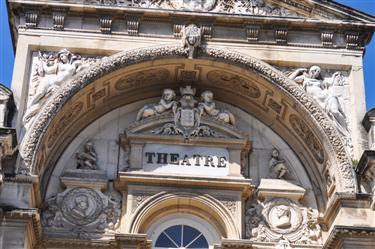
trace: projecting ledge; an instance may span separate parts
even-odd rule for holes
[[[131,172],[123,172],[119,174],[119,176],[116,185],[117,189],[126,189],[128,184],[135,184],[140,183],[144,185],[171,186],[201,187],[208,187],[212,188],[242,191],[243,195],[248,197],[252,191],[256,187],[251,184],[251,179],[247,179],[239,177],[208,177],[186,176],[167,175],[163,174],[157,174],[145,172],[139,172],[135,173]]]

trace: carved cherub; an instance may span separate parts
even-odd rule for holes
[[[210,91],[203,91],[201,95],[201,101],[199,104],[199,108],[201,112],[201,115],[206,114],[219,120],[232,125],[235,125],[235,119],[233,114],[226,110],[222,110],[216,109],[216,105],[214,101],[213,100],[213,93]]]
[[[96,161],[97,163],[97,155],[94,148],[92,143],[91,142],[87,142],[84,147],[84,150],[85,151],[76,153],[77,163],[77,168],[79,169],[83,169],[96,170],[97,168]]]
[[[269,168],[271,173],[271,177],[279,179],[283,178],[284,176],[287,172],[288,171],[287,168],[285,164],[285,160],[279,158],[279,152],[278,150],[274,148],[272,151],[272,155],[271,159],[269,163]]]
[[[158,104],[150,104],[146,105],[138,112],[136,120],[139,121],[145,118],[157,115],[159,115],[167,111],[171,110],[175,102],[174,100],[176,96],[175,92],[171,89],[164,89],[161,100]]]

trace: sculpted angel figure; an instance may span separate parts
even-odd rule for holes
[[[40,52],[39,59],[39,63],[37,66],[37,72],[36,72],[40,79],[36,86],[35,91],[32,97],[27,111],[24,116],[23,120],[26,125],[36,114],[40,109],[42,105],[42,101],[46,96],[50,95],[54,91],[66,81],[79,71],[83,69],[81,60],[80,56],[76,56],[66,49],[63,49],[58,52],[56,56],[47,56],[46,54],[42,55]]]
[[[343,133],[347,132],[347,128],[346,117],[342,107],[337,96],[336,96],[328,89],[334,85],[342,85],[342,75],[338,72],[335,73],[330,81],[324,81],[321,75],[321,67],[314,65],[308,70],[305,68],[300,68],[294,71],[289,77],[299,84],[301,84],[307,94],[311,96],[325,111],[335,123],[339,130]]]
[[[203,91],[201,95],[201,101],[199,104],[199,108],[201,112],[201,115],[206,114],[219,120],[232,125],[235,125],[235,118],[233,114],[226,110],[221,110],[217,109],[214,101],[213,100],[213,93],[210,91]]]
[[[157,115],[159,115],[172,109],[173,105],[175,105],[175,101],[174,100],[176,96],[174,90],[170,89],[164,89],[161,100],[156,104],[148,104],[139,110],[136,120],[139,121],[145,118]]]
[[[287,172],[287,167],[285,164],[285,160],[279,158],[279,152],[278,150],[274,148],[272,151],[272,155],[271,159],[269,163],[269,167],[271,174],[271,175],[273,178],[282,179]]]
[[[96,170],[97,168],[96,161],[97,163],[97,155],[94,149],[94,147],[92,143],[91,142],[87,142],[84,147],[84,150],[85,151],[76,153],[77,163],[77,168],[79,169],[83,169]]]

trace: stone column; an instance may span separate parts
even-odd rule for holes
[[[368,142],[369,142],[368,146],[369,150],[375,150],[375,108],[373,108],[366,113],[362,123],[368,133]]]

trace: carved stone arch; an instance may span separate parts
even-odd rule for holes
[[[354,193],[356,186],[350,158],[346,152],[344,144],[329,118],[319,106],[295,83],[273,67],[255,58],[209,46],[203,48],[194,60],[186,59],[188,52],[179,45],[156,47],[125,51],[106,58],[79,73],[70,81],[64,84],[47,103],[37,117],[35,122],[25,135],[20,151],[26,168],[30,172],[41,177],[42,181],[48,181],[48,176],[62,151],[78,132],[91,122],[112,109],[141,99],[160,96],[161,90],[166,87],[178,87],[184,84],[192,84],[200,90],[211,88],[217,100],[234,105],[251,114],[269,126],[287,142],[305,165],[310,178],[317,186],[316,195],[328,200],[325,191],[326,181],[324,175],[328,167],[332,167],[337,184],[336,192]],[[320,208],[324,208],[323,202]]]
[[[198,217],[206,221],[216,229],[220,237],[234,239],[241,239],[241,235],[237,228],[242,225],[236,224],[230,210],[222,203],[215,198],[209,195],[199,195],[190,193],[178,192],[169,193],[161,192],[147,199],[139,205],[132,215],[128,232],[131,233],[146,233],[149,227],[158,220],[168,215],[182,213],[187,213]]]

